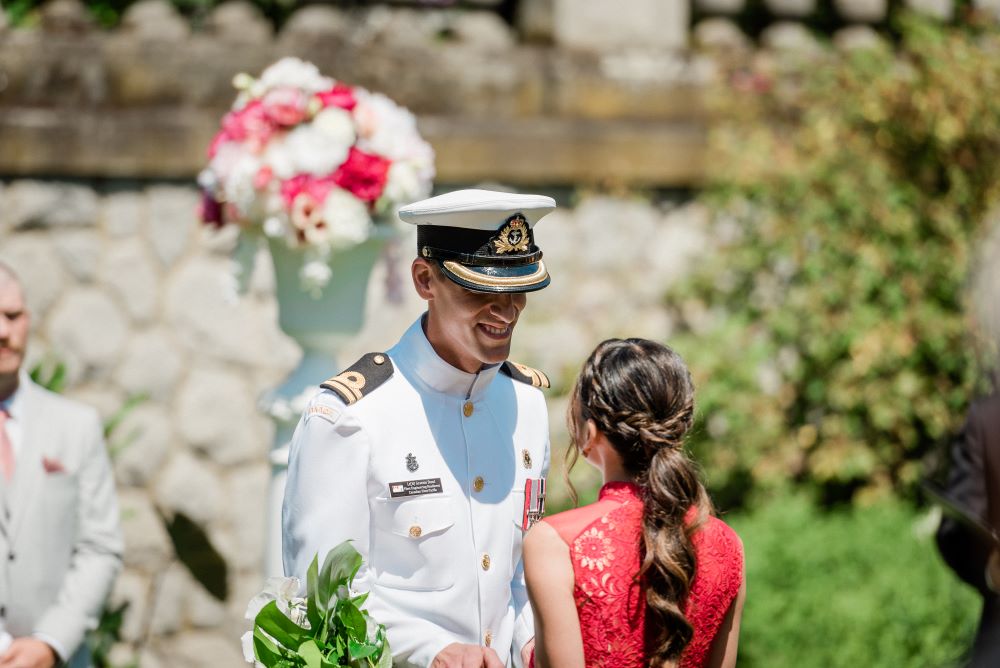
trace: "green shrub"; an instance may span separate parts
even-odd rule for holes
[[[737,502],[752,482],[793,480],[817,483],[830,501],[854,498],[859,490],[877,495],[912,484],[920,476],[919,459],[956,429],[974,389],[977,368],[963,315],[963,290],[982,221],[1000,197],[1000,42],[996,29],[949,28],[904,14],[899,25],[901,41],[895,54],[886,49],[800,61],[758,58],[752,69],[733,69],[718,106],[719,121],[712,134],[711,174],[704,198],[718,211],[712,235],[721,245],[689,283],[667,297],[678,306],[686,332],[671,340],[695,372],[702,420],[691,444],[724,508]]]
[[[748,592],[741,633],[739,665],[743,668],[857,668],[941,668],[955,665],[971,641],[980,609],[980,596],[953,576],[938,556],[926,519],[907,505],[892,501],[834,512],[821,511],[801,495],[780,497],[752,512],[728,515],[725,519],[742,537],[746,553]]]

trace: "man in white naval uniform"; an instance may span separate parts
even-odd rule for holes
[[[549,453],[547,410],[539,388],[549,386],[543,373],[507,361],[512,333],[529,291],[543,288],[550,282],[531,227],[555,206],[549,197],[468,190],[446,194],[405,207],[399,217],[418,226],[418,256],[411,267],[416,292],[428,302],[428,310],[386,353],[371,353],[326,383],[308,406],[293,436],[283,514],[283,555],[286,574],[304,578],[310,560],[349,538],[365,559],[354,585],[370,594],[367,605],[375,619],[386,626],[395,666],[522,666],[533,648],[533,619],[524,584],[521,551],[523,532],[542,514]]]

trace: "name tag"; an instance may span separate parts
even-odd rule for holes
[[[443,492],[443,487],[440,478],[430,478],[426,479],[412,480],[397,482],[389,482],[389,490],[391,498],[407,497],[437,493]]]

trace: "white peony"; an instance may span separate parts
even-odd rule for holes
[[[430,189],[430,180],[422,178],[415,164],[409,161],[393,162],[388,171],[386,184],[381,197],[389,202],[400,203],[408,203],[428,197]]]
[[[362,201],[347,191],[339,188],[334,188],[327,197],[323,205],[323,218],[327,226],[329,234],[328,241],[332,248],[343,248],[352,246],[366,241],[371,233],[372,221],[366,206]]]
[[[354,119],[350,112],[336,107],[330,107],[321,111],[313,118],[312,123],[315,128],[328,136],[331,140],[336,141],[348,147],[354,144],[356,137]]]
[[[280,179],[287,179],[301,173],[307,173],[319,176],[326,176],[346,160],[350,146],[350,142],[345,143],[343,137],[321,130],[313,124],[306,124],[295,127],[281,142],[270,142],[265,154],[265,160]]]
[[[313,64],[294,57],[285,57],[266,68],[260,76],[259,82],[265,90],[281,86],[299,88],[310,95],[327,90],[335,84],[334,80],[321,74],[318,68]]]
[[[249,218],[254,211],[257,198],[257,191],[254,185],[254,181],[261,164],[257,157],[235,144],[227,144],[221,147],[212,163],[213,170],[215,170],[222,184],[222,193],[225,200],[236,208],[242,218]]]
[[[378,93],[359,93],[357,105],[353,111],[360,136],[358,145],[361,150],[381,155],[393,161],[411,160],[421,166],[433,164],[433,152],[429,145],[421,138],[417,129],[415,116],[406,109],[399,106],[386,96]]]

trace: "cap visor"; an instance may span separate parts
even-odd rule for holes
[[[449,260],[441,263],[442,271],[450,280],[467,289],[479,292],[506,293],[519,293],[540,290],[549,284],[550,278],[543,261],[519,266],[468,266]]]

